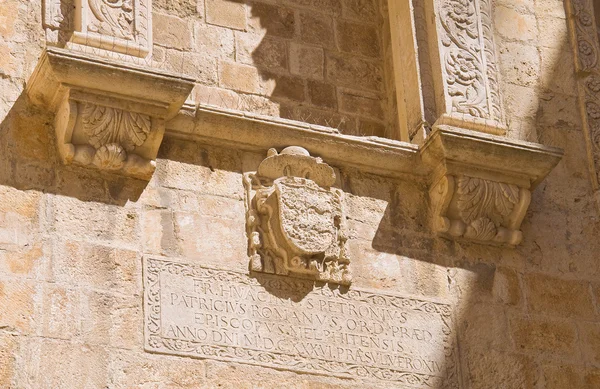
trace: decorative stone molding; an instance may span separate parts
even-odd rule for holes
[[[426,11],[435,17],[429,19],[428,32],[433,71],[433,76],[436,90],[438,111],[437,125],[445,124],[495,134],[504,134],[506,130],[504,112],[500,95],[495,45],[492,31],[491,0],[426,0]]]
[[[532,191],[562,158],[562,150],[528,142],[508,140],[497,136],[480,134],[447,126],[438,126],[424,146],[421,153],[423,160],[430,169],[430,197],[432,212],[432,228],[438,234],[447,238],[468,240],[480,243],[512,246],[519,245],[523,236],[519,228],[529,206]]]
[[[306,150],[300,147],[287,147],[279,155],[275,149],[269,149],[267,158],[261,162],[256,173],[248,173],[244,175],[244,185],[246,193],[247,231],[249,241],[250,269],[254,271],[284,275],[293,275],[318,281],[344,285],[349,285],[351,281],[348,252],[346,245],[347,238],[343,208],[343,191],[330,187],[335,183],[336,177],[334,170],[319,158],[312,157]]]
[[[587,148],[589,169],[596,202],[600,210],[600,82],[600,65],[599,61],[600,47],[595,17],[593,0],[567,0],[566,4],[573,47],[578,84],[579,102]]]
[[[69,48],[88,47],[145,58],[150,53],[152,45],[152,11],[151,0],[44,0],[44,26],[47,32],[47,41],[52,44],[61,44],[60,40],[57,35],[60,31],[69,33]]]
[[[436,232],[453,238],[464,238],[485,243],[491,243],[517,245],[522,241],[522,234],[519,228],[529,205],[531,196],[529,190],[510,184],[463,175],[459,176],[445,175],[431,188],[430,195],[431,201],[434,207],[433,225]]]
[[[165,121],[176,115],[193,88],[193,80],[163,71],[148,69],[58,48],[49,48],[43,53],[27,87],[27,92],[32,102],[55,112],[55,127],[59,153],[64,164],[72,163],[148,180],[155,169],[155,159],[164,133]]]

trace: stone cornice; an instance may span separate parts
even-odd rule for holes
[[[429,187],[432,230],[446,238],[489,244],[512,246],[519,244],[522,239],[520,226],[529,205],[531,192],[550,172],[563,157],[561,149],[445,125],[436,126],[422,147],[410,143],[371,137],[359,137],[344,135],[333,129],[280,119],[206,106],[188,107],[166,125],[168,135],[226,147],[263,152],[272,147],[280,149],[290,145],[302,147],[334,166],[356,168],[369,173],[418,181]]]

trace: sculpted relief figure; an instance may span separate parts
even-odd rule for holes
[[[346,243],[345,218],[342,205],[343,192],[332,187],[336,178],[334,170],[320,159],[310,156],[307,150],[300,147],[289,147],[279,153],[274,149],[269,150],[267,158],[260,164],[256,173],[244,174],[244,184],[246,192],[247,228],[249,243],[250,267],[252,271],[289,275],[343,285],[351,284],[348,253]]]

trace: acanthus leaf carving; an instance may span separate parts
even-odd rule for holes
[[[522,238],[522,233],[518,229],[523,219],[530,200],[530,191],[524,188],[520,188],[516,185],[476,177],[447,175],[443,177],[432,188],[430,195],[434,209],[434,230],[441,235],[457,238],[463,238],[480,242],[487,243],[513,246],[519,244]]]
[[[250,263],[251,270],[255,271],[285,275],[289,274],[318,281],[347,285],[351,282],[348,252],[346,245],[345,219],[342,208],[343,200],[343,192],[331,187],[335,181],[335,174],[333,169],[319,159],[311,156],[306,150],[298,147],[288,147],[279,154],[272,148],[267,157],[260,165],[257,172],[244,175],[244,184],[246,192],[247,228]]]
[[[151,128],[151,118],[147,115],[99,105],[95,104],[85,103],[82,116],[84,130],[89,137],[90,144],[97,148],[113,143],[118,144],[127,151],[131,151],[144,143]]]
[[[594,18],[594,4],[592,0],[567,0],[566,5],[571,33],[575,38],[571,40],[575,61],[575,68],[579,74],[578,81],[579,102],[581,109],[583,126],[587,148],[592,184],[595,194],[597,205],[600,210],[600,65],[598,59],[600,52],[600,43],[598,38],[597,25],[598,21]]]

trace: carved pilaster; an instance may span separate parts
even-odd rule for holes
[[[45,107],[55,113],[55,127],[60,157],[65,164],[77,164],[143,179],[149,179],[155,168],[155,160],[165,129],[165,121],[177,113],[193,87],[193,80],[165,72],[128,65],[63,49],[53,48],[44,52],[27,86],[27,93],[34,103]]]
[[[567,0],[567,9],[576,69],[577,73],[579,99],[580,109],[588,153],[588,163],[590,171],[592,184],[595,194],[597,204],[600,210],[600,87],[600,65],[598,59],[600,48],[593,4],[593,0]]]
[[[436,124],[445,124],[495,134],[504,134],[506,129],[504,113],[499,88],[496,60],[496,51],[493,35],[490,0],[426,0],[427,13],[436,17],[428,18],[428,32],[435,87],[437,96],[438,118]]]
[[[446,238],[474,241],[478,243],[513,246],[518,245],[524,237],[519,228],[530,204],[531,192],[545,177],[562,158],[562,150],[527,142],[509,140],[496,136],[445,126],[438,126],[425,143],[420,155],[430,170],[430,199],[432,218],[432,228],[438,234]]]
[[[44,26],[47,32],[48,43],[61,45],[66,44],[58,36],[58,32],[69,32],[68,47],[85,49],[90,47],[111,52],[121,53],[136,57],[147,57],[151,50],[152,43],[151,10],[151,0],[44,0]]]
[[[270,149],[267,158],[260,164],[256,173],[244,174],[244,184],[246,192],[247,230],[249,240],[250,270],[285,275],[293,275],[318,281],[347,285],[351,282],[343,206],[342,200],[343,192],[331,187],[336,179],[334,170],[319,158],[312,157],[305,149],[298,147],[287,147],[279,155],[275,149]]]

